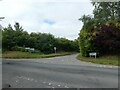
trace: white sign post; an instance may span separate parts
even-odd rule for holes
[[[97,54],[96,52],[93,52],[89,53],[90,58],[91,56],[95,56],[95,59]]]
[[[54,47],[55,55],[56,53],[56,47]]]

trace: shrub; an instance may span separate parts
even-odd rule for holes
[[[120,45],[120,28],[114,24],[113,23],[109,23],[111,24],[105,25],[107,24],[101,25],[102,26],[98,28],[96,33],[93,37],[94,46],[96,47],[100,54],[106,54],[111,53],[109,54],[119,53],[120,49],[119,51]]]
[[[91,33],[88,33],[83,30],[85,29],[82,29],[79,35],[79,40],[80,52],[82,56],[89,56],[89,53],[93,51],[95,51],[95,49],[93,45],[92,38],[92,37]]]
[[[22,52],[26,51],[24,47],[14,46],[13,48],[12,46],[12,51],[22,51]]]

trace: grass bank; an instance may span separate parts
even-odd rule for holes
[[[85,62],[92,62],[92,63],[97,63],[97,64],[104,64],[104,65],[114,65],[114,66],[120,66],[120,64],[119,63],[120,62],[119,60],[119,57],[117,55],[106,55],[106,56],[101,56],[101,57],[94,58],[94,57],[83,57],[83,56],[81,56],[80,54],[77,56],[77,59],[81,60],[81,61],[85,61]],[[119,61],[119,62],[118,61]]]
[[[14,51],[8,51],[6,52],[5,52],[2,54],[2,58],[46,58],[58,56],[61,56],[73,54],[72,52],[61,52],[54,54],[56,53],[49,54],[35,53],[26,52]]]

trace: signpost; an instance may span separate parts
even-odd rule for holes
[[[54,47],[55,55],[56,53],[56,47]]]
[[[89,53],[90,58],[91,56],[95,56],[95,59],[97,54],[96,52],[93,52]]]

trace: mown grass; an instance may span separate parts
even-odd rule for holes
[[[93,57],[84,57],[79,54],[77,57],[77,59],[81,60],[82,61],[95,63],[100,64],[109,65],[120,66],[120,65],[119,61],[120,63],[119,58],[117,55],[107,55],[95,58]]]
[[[70,52],[61,52],[54,54],[56,53],[49,54],[35,53],[26,52],[14,51],[8,51],[6,53],[5,51],[2,55],[2,58],[48,58],[50,57],[61,56],[73,54]]]

